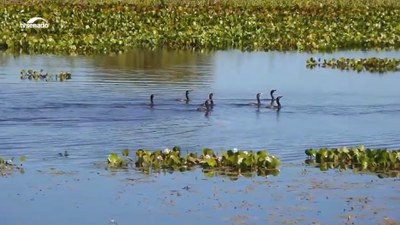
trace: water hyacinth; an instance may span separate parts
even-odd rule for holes
[[[120,157],[115,153],[111,153],[108,158],[108,165],[112,168],[126,168],[134,163],[135,167],[140,169],[143,171],[156,171],[158,172],[162,170],[173,171],[183,171],[192,169],[197,166],[202,168],[207,173],[209,172],[223,174],[229,171],[229,173],[238,175],[242,173],[250,173],[257,172],[258,175],[266,175],[279,173],[280,160],[274,156],[270,155],[265,151],[257,151],[257,153],[248,150],[244,151],[235,149],[234,150],[222,151],[220,155],[215,154],[213,150],[209,148],[203,149],[199,157],[194,153],[189,153],[185,156],[187,157],[181,156],[179,147],[174,147],[172,150],[168,149],[161,151],[152,151],[140,149],[135,152],[136,160],[129,159],[128,154],[124,156]]]
[[[18,164],[14,163],[14,158],[9,159],[5,160],[0,157],[0,177],[2,176],[6,176],[11,174],[15,171],[13,170],[18,170],[22,175],[24,172],[23,163],[25,160],[25,156],[20,156],[18,160]]]
[[[168,1],[164,4],[135,1],[117,1],[95,4],[84,1],[77,2],[61,1],[37,1],[33,4],[22,4],[12,1],[0,2],[0,50],[6,50],[15,53],[95,54],[102,53],[118,53],[134,48],[156,49],[161,48],[180,50],[215,50],[238,49],[245,51],[331,51],[349,49],[400,49],[400,26],[398,22],[400,7],[399,1],[389,0],[382,1],[372,0],[367,2],[359,0],[330,1],[326,0],[312,1],[292,1],[278,0],[274,1],[243,1],[229,2],[219,1],[211,5],[209,1]],[[22,28],[20,24],[36,16],[47,19],[48,28]]]
[[[372,73],[376,73],[393,72],[400,71],[400,59],[392,58],[394,59],[384,58],[378,58],[374,57],[368,58],[358,58],[360,59],[352,58],[347,58],[341,57],[337,59],[336,58],[326,59],[321,60],[320,57],[318,60],[312,57],[306,60],[306,68],[313,69],[317,67],[326,68],[330,68],[344,70],[353,70],[358,72],[367,71]]]
[[[305,152],[308,158],[305,162],[310,165],[315,165],[322,170],[326,170],[336,168],[345,169],[350,168],[359,171],[366,171],[386,174],[395,172],[396,176],[398,176],[400,169],[400,150],[374,149],[365,148],[362,144],[358,147],[354,147],[350,148],[344,147],[327,149],[329,148],[313,149],[307,149]]]
[[[167,148],[163,150],[163,154],[169,154],[171,150]]]
[[[39,80],[48,82],[51,81],[58,81],[63,82],[63,81],[71,79],[72,77],[71,73],[65,72],[61,72],[57,75],[53,76],[53,75],[48,73],[47,71],[45,74],[42,68],[40,71],[41,72],[30,69],[27,70],[23,69],[20,72],[20,79],[22,80],[26,80],[26,79],[30,80],[39,81]]]

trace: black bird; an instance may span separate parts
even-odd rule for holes
[[[154,106],[154,94],[151,94],[150,97],[150,102],[149,106],[152,107]]]
[[[209,99],[209,103],[211,107],[214,106],[213,97],[213,93],[210,93],[209,96],[208,101]]]
[[[190,101],[189,94],[192,90],[186,90],[185,94],[185,98],[183,99],[178,99],[178,101],[181,101],[187,103]]]
[[[270,92],[270,94],[271,98],[266,100],[270,100],[270,104],[266,107],[268,108],[272,108],[273,106],[273,104],[276,99],[274,96],[274,92],[276,92],[275,88],[274,90],[273,88]]]
[[[277,106],[275,106],[276,109],[280,109],[281,108],[280,99],[281,98],[284,96],[278,96],[276,99]]]
[[[210,102],[208,102],[210,107],[212,108],[214,106],[213,97],[213,93],[210,93],[207,100]],[[201,106],[205,106],[205,103],[204,103],[202,104],[201,105]]]
[[[270,93],[271,99],[269,100],[274,101],[275,101],[275,98],[273,94],[275,94],[273,93],[277,91],[274,89],[270,91]]]
[[[280,99],[284,96],[278,96],[275,100],[277,104],[278,105],[273,105],[271,102],[271,104],[266,106],[266,108],[276,109],[280,110],[282,106],[281,107]]]
[[[202,104],[198,109],[197,107],[197,111],[208,112],[209,112],[211,108],[210,107],[210,100],[208,99],[203,103],[205,104]]]
[[[262,93],[258,93],[257,92],[256,97],[257,102],[255,103],[250,103],[250,105],[254,105],[258,107],[260,107],[261,103],[260,96]]]

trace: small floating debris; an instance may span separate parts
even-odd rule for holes
[[[53,75],[48,73],[47,71],[45,74],[42,68],[40,71],[36,71],[31,69],[27,70],[22,69],[20,72],[20,76],[21,80],[26,80],[26,79],[30,80],[34,80],[36,81],[40,80],[45,81],[63,81],[71,79],[72,76],[71,73],[65,72],[61,72],[57,75],[53,76]]]
[[[188,191],[190,191],[188,190],[192,188],[188,185],[187,185],[181,189]]]
[[[194,169],[196,167],[200,167],[207,176],[222,175],[238,177],[239,175],[248,176],[251,174],[255,173],[259,176],[266,176],[270,174],[275,175],[279,173],[280,160],[266,151],[260,151],[254,152],[250,150],[237,150],[237,149],[222,151],[219,155],[215,154],[213,150],[206,147],[198,157],[196,153],[190,153],[188,152],[186,156],[181,156],[180,148],[175,146],[171,149],[152,151],[141,149],[136,150],[135,161],[129,157],[129,150],[125,148],[122,152],[122,158],[116,153],[109,154],[108,159],[108,167],[115,169],[125,169],[132,165],[147,173],[152,172],[171,171],[186,171]]]
[[[337,59],[336,58],[324,59],[319,58],[318,60],[312,57],[306,60],[306,68],[313,69],[317,67],[338,69],[343,70],[351,70],[359,72],[366,71],[373,73],[378,73],[393,72],[400,71],[400,59],[392,58],[378,58],[374,57],[370,58],[347,58],[341,57]]]
[[[63,154],[62,152],[61,152],[57,154],[61,157],[68,157],[69,155],[68,151],[66,149]]]
[[[309,149],[305,150],[305,154],[309,157],[305,161],[306,164],[315,166],[324,171],[337,168],[345,170],[346,169],[352,169],[356,171],[377,173],[382,175],[383,174],[397,177],[400,176],[400,150],[374,149],[365,148],[362,144],[358,147],[354,147],[350,148],[346,147],[334,148]]]

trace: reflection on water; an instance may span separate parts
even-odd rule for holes
[[[97,74],[92,78],[102,82],[128,82],[139,83],[139,87],[146,84],[150,86],[156,84],[175,84],[182,85],[186,84],[191,85],[194,83],[200,85],[208,80],[205,78],[210,76],[209,69],[211,65],[209,61],[210,57],[206,54],[187,52],[169,52],[160,50],[156,51],[138,50],[119,55],[105,56],[95,56],[87,58],[86,62],[93,66],[96,70]]]
[[[121,55],[76,57],[58,56],[14,56],[0,53],[0,143],[0,155],[14,155],[24,154],[39,161],[66,150],[71,153],[71,158],[77,164],[104,159],[109,152],[127,148],[133,149],[140,148],[156,149],[180,145],[183,150],[199,150],[203,147],[211,147],[217,150],[224,148],[266,149],[287,161],[304,159],[304,149],[312,147],[364,144],[371,147],[399,148],[400,144],[400,108],[399,73],[390,73],[382,75],[321,69],[309,70],[304,66],[309,54],[272,52],[266,53],[219,52],[206,54],[185,52],[149,51],[135,51]],[[19,70],[30,68],[37,70],[41,68],[54,74],[64,70],[72,73],[72,80],[65,82],[39,82],[19,79]],[[278,89],[276,96],[282,95],[283,108],[278,112],[264,107],[258,108],[248,104],[255,101],[256,92],[262,92],[262,103],[266,105],[270,89]],[[329,56],[364,57],[400,57],[400,52],[341,52]],[[214,93],[215,107],[209,112],[197,112],[198,106],[205,101],[210,92]],[[190,94],[191,101],[187,103],[179,101],[189,89],[193,90]],[[151,109],[148,105],[150,94],[155,94],[155,105]]]

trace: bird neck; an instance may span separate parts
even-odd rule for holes
[[[271,92],[270,95],[272,100],[274,100],[276,98],[273,96],[273,92]]]

